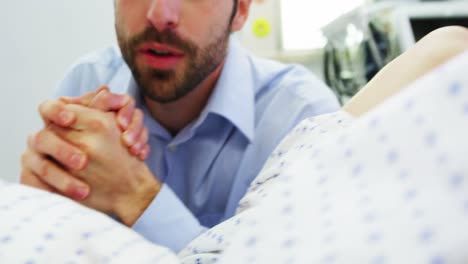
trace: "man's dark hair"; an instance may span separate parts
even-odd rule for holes
[[[231,16],[230,20],[230,24],[232,24],[234,18],[237,12],[238,4],[238,0],[234,0],[234,6]]]

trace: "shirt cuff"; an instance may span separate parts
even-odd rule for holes
[[[180,200],[172,190],[165,183],[156,197],[137,221],[132,228],[146,238],[152,242],[169,248],[175,252],[179,252],[198,236],[206,230]]]

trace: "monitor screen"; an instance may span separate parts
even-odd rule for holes
[[[416,18],[410,18],[410,22],[415,40],[416,42],[422,38],[430,32],[438,28],[446,26],[457,25],[468,27],[468,17],[420,17]]]

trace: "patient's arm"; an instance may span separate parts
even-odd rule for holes
[[[456,26],[437,29],[422,39],[412,48],[398,57],[386,66],[358,93],[342,108],[354,116],[359,116],[371,109],[406,86],[436,67],[458,54],[468,49],[468,29]]]

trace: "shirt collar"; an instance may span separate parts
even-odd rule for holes
[[[252,72],[250,68],[249,57],[246,51],[240,46],[235,37],[231,37],[229,41],[229,45],[226,59],[219,78],[205,108],[198,119],[194,121],[194,130],[203,123],[209,114],[215,114],[223,117],[234,125],[249,141],[253,141],[255,122],[255,95]],[[169,133],[158,123],[153,121],[140,95],[138,87],[127,66],[125,64],[125,70],[121,70],[121,78],[126,78],[129,82],[127,93],[135,98],[137,106],[141,108],[145,113],[145,123],[150,131],[159,131],[164,138],[170,137]]]
[[[230,37],[228,53],[220,76],[209,100],[201,116],[207,115],[209,113],[213,113],[224,117],[239,129],[248,140],[252,141],[254,136],[255,118],[255,95],[252,72],[248,54],[240,45],[234,37]]]

